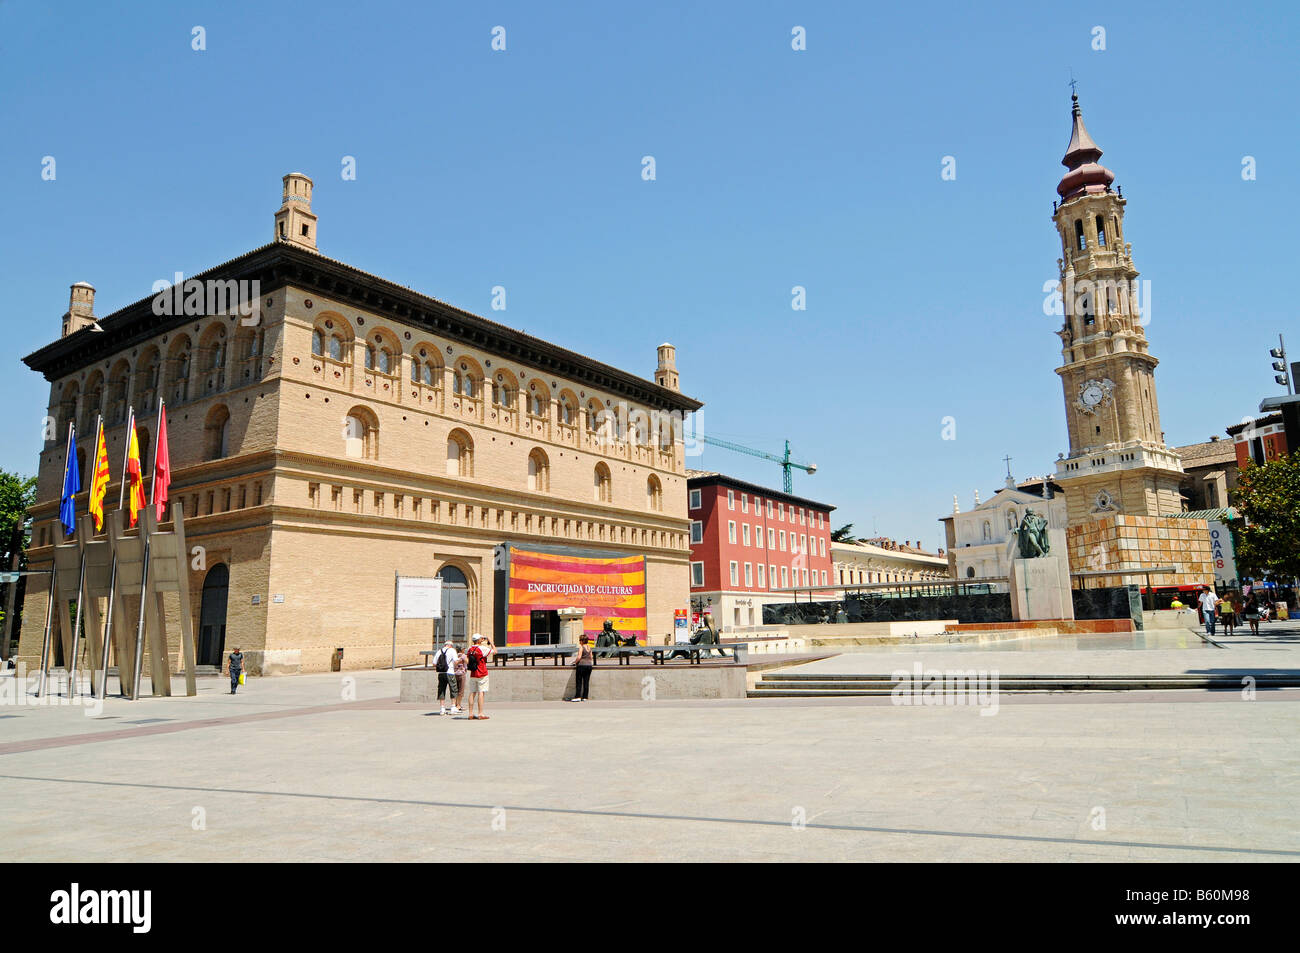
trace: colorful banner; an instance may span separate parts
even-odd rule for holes
[[[622,637],[635,636],[644,645],[647,630],[645,560],[641,555],[615,557],[549,553],[509,546],[508,561],[507,645],[529,645],[531,612],[535,610],[557,610],[571,606],[585,608],[584,631],[593,638],[602,630],[604,621],[608,618]]]

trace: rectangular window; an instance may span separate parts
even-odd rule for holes
[[[752,564],[748,562],[744,563],[745,585],[748,588],[753,588],[753,583]]]
[[[806,553],[808,552],[807,545],[807,535],[800,535],[800,552]]]
[[[766,588],[765,575],[765,565],[760,563],[757,566],[757,577],[758,589]]]
[[[773,501],[769,499],[766,502],[766,510],[768,518],[772,518],[774,510],[773,505]]]
[[[769,578],[771,581],[771,585],[775,587],[777,583],[777,569],[775,565],[769,564],[768,568],[769,572]]]
[[[819,556],[825,557],[826,553],[825,548],[825,537],[819,537],[818,542]]]
[[[738,563],[735,561],[731,561],[729,565],[730,573],[730,582],[732,586],[738,586]]]
[[[775,534],[776,532],[774,528],[769,527],[767,531],[768,537],[768,549],[775,549],[776,547]]]
[[[809,570],[805,568],[802,572],[803,583],[806,587],[809,583]]]
[[[748,510],[748,494],[741,494],[740,500],[741,502],[741,511],[747,514]]]
[[[824,514],[820,512],[818,514],[818,528],[824,528]]]
[[[728,538],[730,543],[734,545],[737,541],[736,534],[736,525],[735,521],[728,521]]]
[[[696,509],[700,508],[702,504],[701,499],[701,489],[691,489],[689,492],[689,509]]]
[[[747,524],[742,524],[742,543],[745,547],[750,545],[750,525],[746,523]]]
[[[695,520],[691,522],[690,537],[691,544],[698,544],[703,542],[703,521]]]
[[[763,535],[761,526],[755,524],[754,526],[755,546],[759,547],[763,547]]]
[[[735,495],[734,491],[729,489],[727,493],[728,497],[728,506],[729,510],[735,510]]]
[[[783,566],[780,568],[781,586],[783,588],[788,588],[788,572],[787,567]]]
[[[777,519],[784,521],[784,503],[777,503]]]
[[[781,530],[778,534],[779,548],[782,552],[786,551],[786,534],[784,530]]]
[[[692,587],[702,587],[704,584],[704,562],[691,562]]]

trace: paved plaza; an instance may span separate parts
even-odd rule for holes
[[[431,715],[427,707],[397,704],[397,672],[366,672],[255,679],[233,698],[224,679],[201,679],[199,697],[106,702],[101,717],[89,717],[79,708],[6,704],[0,711],[0,856],[7,860],[86,861],[838,860],[1289,861],[1300,859],[1299,691],[1223,692],[1187,691],[1005,695],[991,718],[970,707],[894,705],[889,697],[500,704],[485,723]],[[1073,648],[846,654],[811,664],[829,671],[862,672],[924,664],[998,669],[1004,673],[1101,671],[1300,670],[1300,624],[1282,622],[1215,647],[1188,640],[1186,649],[1120,650]]]

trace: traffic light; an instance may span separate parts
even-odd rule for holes
[[[1275,374],[1275,381],[1279,384],[1285,387],[1289,387],[1290,379],[1287,373],[1286,354],[1285,350],[1282,347],[1270,349],[1270,356],[1277,359],[1273,361],[1272,366],[1274,370],[1281,373]]]

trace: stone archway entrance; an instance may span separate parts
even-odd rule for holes
[[[197,664],[214,666],[220,669],[223,659],[226,628],[226,616],[229,585],[229,570],[227,564],[217,564],[208,571],[203,584],[199,623],[199,647]]]
[[[454,566],[445,566],[437,575],[442,581],[442,617],[436,621],[436,644],[441,645],[448,637],[458,644],[464,644],[467,639],[467,634],[469,603],[469,590],[468,581],[464,573]]]

